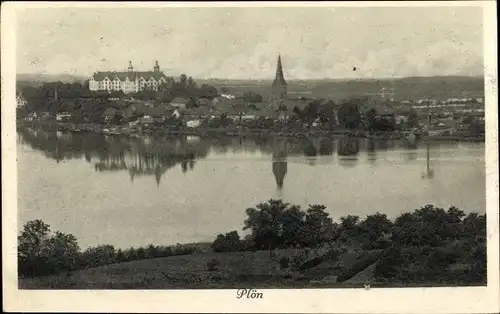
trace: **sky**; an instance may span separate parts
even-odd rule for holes
[[[362,78],[379,78],[446,75],[483,75],[483,36],[482,7],[411,7],[375,8],[359,7],[241,8],[164,7],[160,8],[45,8],[19,9],[17,16],[17,73],[92,75],[96,71],[123,71],[131,60],[136,70],[151,70],[156,59],[167,76],[177,76],[182,73],[197,78],[244,79],[271,79],[275,76],[277,56],[281,53],[285,79]]]

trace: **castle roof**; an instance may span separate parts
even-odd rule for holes
[[[129,72],[127,71],[123,72],[106,71],[102,72],[96,72],[93,76],[94,80],[98,81],[102,81],[107,77],[111,80],[117,78],[121,81],[125,81],[127,78],[131,81],[135,81],[136,78],[143,78],[147,81],[151,78],[158,80],[162,77],[166,79],[166,75],[162,72],[146,71],[137,71]]]

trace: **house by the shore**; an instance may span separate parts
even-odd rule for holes
[[[191,99],[184,97],[175,97],[170,103],[171,106],[178,109],[185,109],[189,107],[193,104]]]
[[[103,112],[102,117],[104,121],[105,122],[109,122],[113,120],[119,113],[117,109],[113,108],[108,108]]]

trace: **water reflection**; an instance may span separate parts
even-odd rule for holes
[[[349,167],[354,167],[356,164],[358,159],[357,156],[359,152],[360,147],[360,143],[359,139],[349,138],[343,138],[338,140],[337,150],[337,154],[340,156],[339,161],[342,166]]]
[[[377,158],[375,141],[372,139],[368,139],[367,142],[367,146],[368,162],[369,160],[372,164]]]
[[[277,139],[274,144],[275,149],[272,156],[273,157],[272,166],[272,171],[274,175],[277,187],[280,191],[283,188],[284,180],[286,173],[287,175],[288,165],[287,160],[286,160],[288,152],[287,141],[284,139]]]
[[[331,139],[327,138],[324,138],[320,140],[319,154],[323,156],[328,156],[332,155],[334,151],[334,147],[333,142]]]
[[[484,182],[484,143],[456,143],[443,141],[428,146],[423,142],[388,141],[347,138],[212,137],[130,138],[85,133],[45,132],[40,130],[23,128],[18,130],[18,177],[19,221],[21,225],[27,221],[40,218],[61,230],[62,226],[82,241],[82,246],[109,243],[121,248],[143,245],[212,241],[215,234],[238,229],[245,218],[244,209],[259,202],[278,197],[287,202],[307,207],[309,203],[324,204],[333,218],[350,214],[365,216],[379,211],[393,216],[429,203],[446,207],[457,204],[463,210],[484,211],[485,205]]]
[[[317,156],[318,152],[318,151],[315,145],[316,144],[314,140],[307,137],[304,137],[303,140],[303,151],[305,156],[312,157]]]
[[[434,176],[434,170],[431,168],[430,163],[430,145],[431,144],[427,143],[426,148],[426,171],[422,176],[422,178],[427,179],[432,179]]]
[[[147,137],[141,139],[107,136],[91,133],[63,133],[64,137],[58,132],[46,132],[26,128],[18,129],[20,143],[29,144],[32,148],[44,152],[45,156],[54,159],[58,162],[65,159],[82,159],[93,164],[95,171],[99,172],[120,171],[128,171],[132,183],[136,176],[154,176],[158,185],[162,177],[168,170],[180,164],[183,172],[194,169],[195,164],[194,160],[206,157],[210,147],[207,143],[186,138],[181,138],[169,140],[155,139]]]
[[[151,176],[155,178],[158,185],[167,171],[176,167],[183,173],[193,171],[197,160],[201,160],[210,155],[226,155],[230,153],[259,153],[264,159],[267,154],[272,161],[272,170],[278,189],[282,189],[288,169],[288,157],[302,157],[310,165],[329,163],[337,163],[348,168],[354,167],[358,162],[360,151],[364,151],[372,164],[377,160],[387,160],[377,153],[392,150],[400,150],[405,161],[417,160],[419,155],[423,153],[419,148],[418,141],[387,141],[367,139],[347,138],[332,139],[327,137],[319,138],[280,138],[258,137],[254,138],[232,137],[217,137],[209,138],[189,137],[161,138],[129,138],[117,136],[108,136],[92,133],[48,132],[31,128],[19,128],[18,133],[18,141],[44,153],[44,155],[59,162],[72,159],[81,159],[92,164],[96,172],[127,171],[132,182],[136,176]],[[430,147],[427,143],[426,151],[427,171],[421,176],[433,179],[434,173],[430,166]],[[335,150],[338,158],[333,158]]]

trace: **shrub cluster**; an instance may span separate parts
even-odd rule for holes
[[[146,247],[132,248],[126,250],[116,249],[111,245],[101,245],[81,251],[75,237],[70,234],[65,234],[58,231],[52,232],[49,225],[40,220],[36,220],[26,223],[18,239],[18,272],[20,276],[25,277],[43,276],[68,271],[72,271],[80,269],[102,266],[115,263],[170,256],[191,254],[196,250],[192,247],[179,245],[165,247],[150,245]]]

